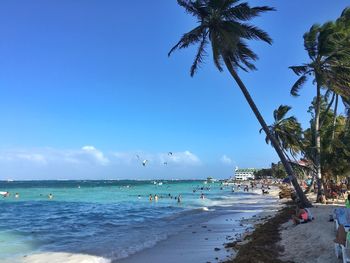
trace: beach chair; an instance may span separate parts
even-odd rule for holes
[[[333,217],[335,224],[335,229],[337,232],[339,225],[343,225],[345,229],[345,231],[350,231],[350,208],[335,208],[333,212]]]
[[[335,241],[334,239],[335,245],[335,254],[337,258],[338,258],[342,257],[343,263],[350,263],[350,252],[349,241],[347,237],[347,236],[349,233],[344,230],[346,229],[342,226],[344,225],[339,225],[336,237]]]
[[[350,248],[348,248],[348,241],[346,241],[346,246],[341,245],[342,256],[343,262],[344,263],[349,263],[350,261]]]
[[[344,250],[345,254],[346,256],[346,250],[348,246],[347,238],[347,234],[343,225],[339,225],[336,236],[336,239],[334,240],[335,252],[336,257],[339,258],[343,253]],[[347,257],[345,256],[344,258],[346,259]]]

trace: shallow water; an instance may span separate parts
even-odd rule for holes
[[[0,197],[0,259],[18,258],[35,253],[52,252],[60,252],[86,254],[103,257],[112,260],[119,259],[151,246],[184,229],[187,225],[202,222],[227,211],[236,212],[243,212],[249,210],[260,209],[269,203],[268,199],[254,193],[232,192],[231,187],[223,188],[219,183],[205,184],[201,181],[162,181],[162,185],[153,181],[18,181],[13,182],[0,182],[0,191],[9,191],[11,195],[5,198]],[[149,200],[149,194],[156,194],[160,197],[157,202]],[[179,203],[175,199],[180,193],[183,201]],[[199,198],[202,192],[205,196],[204,200]],[[51,200],[47,197],[50,193],[54,196]],[[14,197],[16,193],[20,194],[18,198]]]

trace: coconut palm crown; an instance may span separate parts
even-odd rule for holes
[[[246,71],[256,69],[253,62],[259,58],[247,45],[246,40],[261,40],[267,43],[271,44],[272,40],[267,33],[257,27],[247,23],[247,21],[260,15],[261,13],[274,10],[274,8],[265,6],[255,7],[251,7],[246,3],[239,3],[239,0],[198,0],[194,1],[178,0],[178,4],[184,8],[190,14],[197,18],[198,26],[183,35],[179,42],[172,48],[168,54],[170,56],[172,52],[178,49],[183,49],[195,44],[199,45],[195,58],[190,70],[191,77],[195,74],[199,66],[203,61],[207,53],[206,49],[211,42],[212,55],[215,65],[219,71],[223,70],[222,63],[228,64],[235,69],[240,68]]]
[[[272,125],[269,125],[270,132],[277,140],[282,148],[287,151],[291,154],[293,158],[301,151],[302,145],[301,146],[302,138],[302,129],[300,124],[297,120],[295,116],[291,116],[287,117],[288,112],[291,110],[291,107],[286,105],[281,105],[273,112],[274,122]],[[267,144],[271,142],[267,136],[265,140]],[[262,132],[262,129],[259,131]]]

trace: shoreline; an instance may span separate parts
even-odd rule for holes
[[[276,187],[270,190],[270,194],[264,197],[271,199],[275,199],[273,203],[258,210],[245,210],[233,209],[228,207],[226,214],[220,215],[213,218],[198,225],[190,225],[183,231],[160,242],[153,247],[148,248],[120,260],[111,261],[114,263],[135,263],[148,261],[154,263],[163,263],[165,257],[167,263],[187,262],[191,263],[196,262],[224,262],[234,257],[237,252],[227,245],[233,241],[241,240],[247,235],[252,232],[257,224],[260,224],[273,216],[283,204],[279,201],[278,196],[279,189]]]
[[[260,189],[256,189],[250,192],[248,196],[242,195],[242,199],[237,199],[235,203],[228,204],[223,206],[213,206],[203,210],[199,215],[204,220],[188,222],[181,220],[176,224],[184,224],[181,231],[176,233],[170,234],[163,240],[158,241],[155,245],[152,245],[134,253],[126,255],[124,258],[114,259],[94,255],[67,252],[51,251],[31,254],[20,258],[13,259],[7,262],[36,263],[57,262],[77,263],[81,262],[104,263],[129,263],[146,262],[163,263],[165,258],[167,263],[178,262],[188,263],[199,262],[223,262],[234,257],[237,251],[227,246],[228,243],[241,240],[252,232],[258,223],[260,224],[273,216],[282,205],[278,197],[279,188],[273,186],[268,195],[262,195]],[[136,246],[138,241],[135,241]]]

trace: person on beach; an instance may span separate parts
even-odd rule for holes
[[[307,210],[303,207],[301,206],[297,209],[296,214],[297,215],[293,215],[292,218],[293,224],[296,225],[302,223],[307,223],[309,219],[309,216]]]
[[[350,208],[350,195],[349,193],[345,203],[346,208]]]

